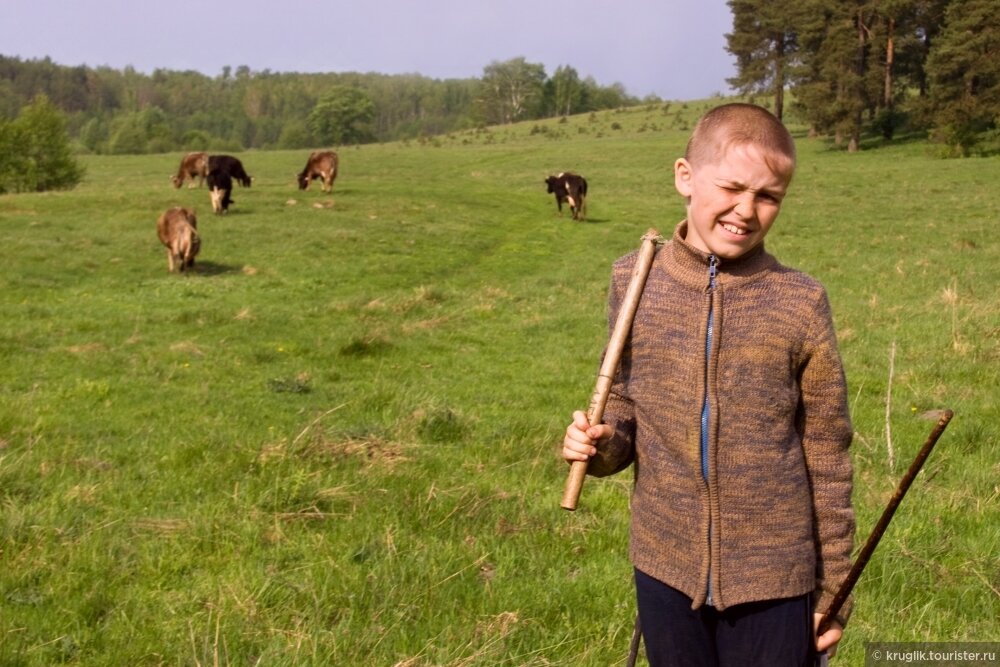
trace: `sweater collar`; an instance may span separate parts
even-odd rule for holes
[[[672,260],[668,271],[684,282],[696,285],[706,285],[710,254],[699,250],[684,239],[687,233],[687,221],[683,220],[675,228],[670,242],[666,247]],[[775,266],[776,260],[766,252],[763,242],[747,253],[735,259],[719,259],[717,281],[729,284],[749,280]]]

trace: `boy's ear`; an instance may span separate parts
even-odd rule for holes
[[[693,171],[689,162],[683,158],[678,158],[674,165],[675,188],[683,197],[690,197],[691,193],[691,187],[693,176]]]

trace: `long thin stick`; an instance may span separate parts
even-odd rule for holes
[[[588,412],[588,420],[591,425],[600,424],[625,343],[631,330],[632,323],[655,253],[656,241],[659,237],[659,233],[651,227],[642,238],[642,242],[632,276],[619,311],[598,376]],[[571,511],[576,509],[588,465],[586,461],[574,461],[571,465],[560,507]]]
[[[946,409],[900,482],[884,511],[854,563],[849,573],[841,585],[823,616],[818,627],[818,635],[825,633],[850,594],[871,557],[904,496],[954,414],[952,410]]]
[[[896,342],[893,341],[890,349],[889,362],[888,382],[886,398],[885,417],[885,432],[887,447],[888,459],[890,471],[894,473],[895,467],[895,463],[894,450],[892,440],[891,423],[890,418],[892,403],[892,387],[894,371],[894,362],[896,350]]]
[[[634,628],[630,643],[629,652],[626,662],[626,667],[635,667],[638,655],[642,635],[641,630],[640,618],[637,613],[635,621]]]

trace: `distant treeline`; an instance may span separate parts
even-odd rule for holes
[[[728,82],[743,94],[762,94],[773,100],[778,116],[785,112],[784,93],[791,93],[791,109],[818,134],[829,135],[855,151],[865,136],[890,139],[900,131],[917,131],[941,142],[950,154],[991,153],[1000,148],[1000,1],[987,0],[794,0],[780,4],[764,0],[728,0],[734,19],[732,32],[727,35],[727,50],[736,57],[738,75]]]
[[[581,78],[573,67],[562,66],[549,77],[542,66],[519,58],[489,64],[480,78],[438,80],[418,75],[386,75],[374,73],[281,73],[227,67],[215,78],[198,72],[157,69],[150,76],[130,68],[119,70],[106,67],[62,66],[48,59],[32,60],[0,56],[0,121],[12,119],[41,94],[66,115],[68,134],[81,150],[97,153],[133,154],[182,150],[240,150],[252,148],[294,148],[415,138],[488,125],[629,106],[641,101],[628,95],[620,83],[601,87],[591,77]]]

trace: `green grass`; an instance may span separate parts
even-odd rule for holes
[[[256,183],[236,190],[229,216],[213,216],[205,189],[174,190],[168,181],[181,155],[85,158],[88,179],[74,191],[0,197],[0,360],[0,665],[383,665],[387,666],[622,665],[635,613],[626,547],[630,474],[587,482],[576,514],[558,509],[566,468],[555,453],[570,412],[588,401],[605,332],[604,311],[610,263],[633,248],[649,225],[668,234],[684,212],[669,171],[704,103],[675,104],[443,136],[421,142],[342,149],[342,171],[332,194],[294,189],[304,152],[251,152],[240,155]],[[818,277],[830,290],[852,395],[859,543],[867,534],[931,425],[923,412],[949,406],[957,415],[904,503],[856,590],[857,606],[837,663],[862,665],[864,641],[1000,640],[1000,545],[997,372],[1000,355],[1000,245],[995,242],[998,159],[941,161],[920,141],[849,156],[803,136],[799,172],[768,245],[779,258]],[[154,229],[160,211],[177,204],[196,207],[203,247],[194,275],[170,275]],[[584,172],[591,184],[588,223],[557,217],[544,177],[567,168]],[[886,400],[894,462],[888,458]]]

